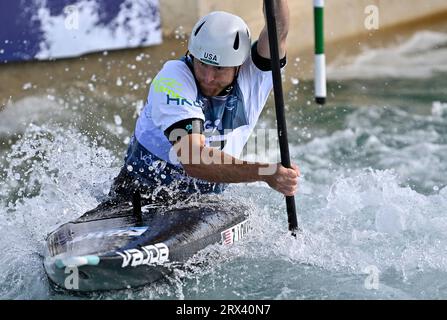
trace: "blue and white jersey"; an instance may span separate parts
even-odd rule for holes
[[[199,182],[210,183],[187,177],[174,151],[172,144],[164,134],[165,130],[178,122],[188,119],[201,119],[204,123],[203,128],[207,146],[215,147],[234,157],[239,158],[248,139],[253,130],[273,87],[271,71],[263,71],[256,66],[250,56],[241,67],[235,84],[228,94],[224,96],[207,97],[202,95],[197,85],[193,74],[185,58],[166,62],[151,84],[147,101],[137,121],[134,136],[131,142],[126,158],[126,165],[130,170],[148,183],[152,180],[162,184],[169,184],[178,179],[194,180],[194,184]]]

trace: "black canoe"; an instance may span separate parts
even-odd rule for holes
[[[241,204],[231,204],[219,202],[213,202],[166,209],[159,205],[149,205],[139,208],[134,196],[134,203],[130,202],[106,202],[75,220],[61,226],[48,235],[44,266],[49,279],[59,287],[74,291],[95,291],[121,289],[137,287],[151,283],[160,279],[172,272],[173,267],[181,265],[200,250],[211,244],[221,243],[227,245],[241,239],[249,229],[249,209]]]

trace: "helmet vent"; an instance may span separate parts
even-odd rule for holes
[[[198,33],[205,23],[207,21],[205,21],[199,25],[196,30],[194,34],[194,36],[197,36]]]
[[[235,50],[238,50],[239,46],[239,32],[237,32],[233,47]]]

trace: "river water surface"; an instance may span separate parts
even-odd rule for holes
[[[211,246],[196,256],[190,268],[175,271],[169,279],[137,290],[93,294],[90,299],[442,299],[447,296],[447,27],[440,30],[421,30],[382,49],[366,49],[356,57],[340,57],[329,66],[328,105],[319,108],[312,103],[311,82],[287,77],[288,91],[286,95],[291,157],[301,167],[302,176],[296,202],[301,232],[295,240],[288,233],[284,198],[261,183],[232,185],[225,196],[225,201],[250,200],[253,231],[245,240],[231,247]],[[151,80],[150,74],[139,72],[139,83],[119,74],[113,75],[113,83],[101,83],[101,73],[89,75],[89,81],[68,84],[36,93],[33,81],[21,79],[22,92],[20,98],[10,99],[0,114],[0,299],[74,299],[72,295],[52,290],[45,275],[42,258],[46,235],[59,225],[77,217],[98,204],[108,191],[113,177],[117,174],[138,113],[145,98],[145,91]],[[271,101],[261,116],[258,128],[274,128],[274,107]],[[135,54],[135,64],[155,62],[149,55]],[[117,62],[116,67],[137,73],[132,65]],[[277,155],[270,152],[263,160],[275,161]],[[300,60],[291,60],[287,67],[295,68]],[[208,261],[199,267],[195,264],[199,259]]]

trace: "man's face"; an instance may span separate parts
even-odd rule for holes
[[[194,68],[195,76],[199,84],[202,93],[206,96],[216,96],[224,89],[232,83],[235,75],[237,67],[222,67],[209,65],[202,62],[196,59],[195,58],[193,64]]]

